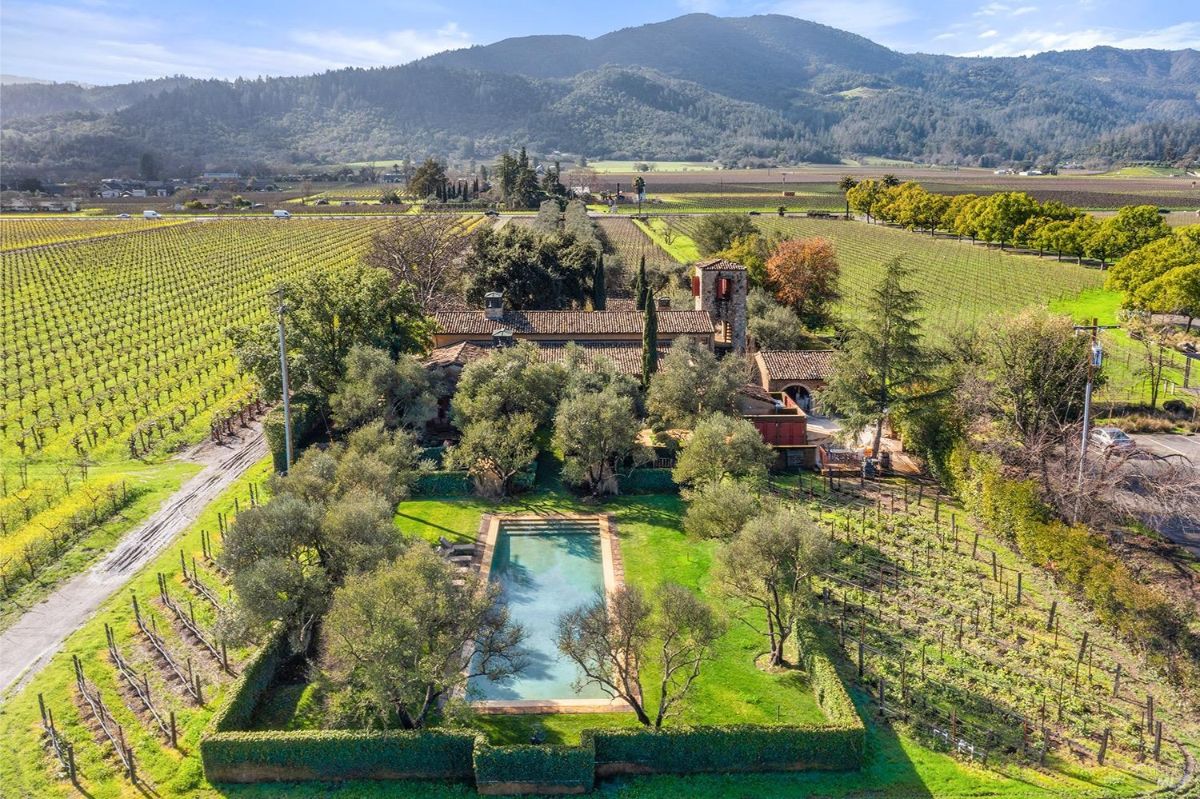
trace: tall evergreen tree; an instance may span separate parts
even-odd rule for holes
[[[603,256],[598,257],[592,285],[592,294],[593,310],[602,311],[606,309],[606,293],[605,276]]]
[[[645,257],[644,253],[640,258],[638,271],[635,280],[633,288],[635,296],[637,310],[646,310],[646,296],[649,290],[645,264]]]
[[[922,340],[920,313],[921,307],[920,292],[904,286],[911,272],[898,257],[888,263],[883,281],[871,291],[864,309],[864,317],[850,332],[845,348],[837,360],[828,387],[823,393],[825,405],[847,417],[846,430],[861,430],[874,425],[872,452],[878,454],[884,420],[889,415],[917,404],[923,399],[922,390],[928,386],[931,357]]]
[[[658,342],[658,327],[656,303],[654,301],[652,293],[647,290],[646,295],[647,300],[644,314],[642,366],[642,386],[649,386],[651,377],[657,370],[658,360],[657,348]]]

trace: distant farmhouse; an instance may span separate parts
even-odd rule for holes
[[[641,375],[644,312],[633,310],[581,311],[521,311],[505,308],[503,294],[489,293],[481,310],[442,310],[435,313],[434,348],[425,360],[426,367],[442,372],[448,395],[442,398],[435,428],[450,431],[449,404],[458,377],[467,364],[487,357],[494,350],[523,340],[535,344],[544,360],[555,363],[565,357],[568,343],[580,347],[586,359],[606,358],[625,374]],[[833,362],[833,351],[753,352],[752,361],[754,380],[742,389],[738,400],[741,412],[779,453],[781,464],[793,467],[815,465],[817,447],[826,437],[812,434],[807,418],[815,409],[813,394],[826,384]],[[692,279],[693,309],[673,310],[665,297],[657,300],[658,341],[660,361],[677,338],[690,337],[725,357],[747,357],[753,348],[747,334],[747,308],[748,276],[744,266],[722,259],[709,259],[694,264]]]

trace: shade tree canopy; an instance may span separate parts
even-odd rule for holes
[[[752,423],[742,418],[715,413],[700,420],[677,460],[672,476],[676,483],[697,488],[726,480],[744,480],[751,484],[760,483],[766,479],[769,469],[775,458],[773,450],[763,441],[762,436]]]
[[[780,242],[766,263],[767,280],[779,302],[793,308],[801,320],[810,327],[820,326],[829,320],[829,307],[838,297],[838,283],[840,269],[832,241],[821,237],[811,237]]]
[[[736,408],[737,391],[746,384],[749,374],[749,365],[733,355],[719,360],[713,352],[690,337],[679,337],[674,340],[670,349],[650,381],[647,400],[647,409],[651,416],[667,427],[690,427],[700,417],[713,412],[733,412]]]
[[[339,382],[345,377],[350,351],[358,344],[383,349],[393,360],[402,354],[422,351],[429,340],[430,329],[410,291],[398,291],[387,272],[359,262],[345,266],[312,271],[286,288],[286,320],[290,386],[294,392],[307,384],[327,398],[337,390]],[[229,332],[241,370],[254,375],[268,398],[278,398],[281,393],[277,322],[271,321],[255,327],[234,329]]]
[[[388,727],[397,721],[405,730],[425,727],[431,711],[452,691],[465,685],[472,676],[486,676],[499,682],[521,671],[528,661],[522,649],[524,630],[509,620],[506,606],[498,600],[498,586],[484,582],[477,573],[460,571],[425,545],[413,545],[397,558],[380,564],[376,569],[353,576],[334,592],[324,626],[320,664],[324,676],[333,689],[332,703],[337,716],[370,727]]]

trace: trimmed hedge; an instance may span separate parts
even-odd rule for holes
[[[300,449],[312,440],[321,428],[326,408],[325,400],[315,393],[302,391],[293,394],[290,400],[293,440],[293,456],[298,457]],[[286,471],[286,441],[282,403],[269,412],[264,418],[263,429],[272,457],[275,470],[280,473]]]
[[[829,724],[776,726],[740,725],[668,728],[657,732],[646,729],[590,730],[583,733],[584,741],[594,747],[597,777],[625,774],[786,771],[797,770],[853,770],[862,767],[865,757],[865,727],[834,666],[824,654],[817,654],[810,659],[809,670],[811,683],[818,702],[829,720]]]
[[[206,778],[211,782],[233,782],[240,783],[274,781],[371,779],[469,779],[472,774],[472,756],[476,734],[470,731],[390,731],[304,730],[300,731],[227,732],[209,736],[201,742],[201,753]]]
[[[269,636],[262,648],[258,650],[244,666],[241,674],[231,687],[227,702],[215,711],[208,723],[208,731],[213,733],[244,729],[250,724],[257,704],[270,685],[279,667],[288,655],[287,639],[282,627],[277,627]],[[200,744],[203,752],[204,741]]]
[[[672,470],[663,468],[637,468],[627,475],[620,475],[618,481],[621,494],[665,494],[678,493],[679,487],[672,478]]]
[[[459,497],[472,495],[474,488],[474,483],[467,470],[447,470],[420,473],[416,478],[411,491],[413,497]],[[512,483],[514,490],[523,491],[532,489],[536,479],[536,467],[532,466],[514,477]]]
[[[523,793],[561,794],[589,792],[594,784],[596,762],[594,750],[587,741],[584,746],[531,745],[490,746],[481,735],[476,742],[473,761],[476,785],[481,794],[508,795]]]
[[[472,493],[472,482],[467,471],[437,471],[418,474],[412,486],[412,496],[439,497],[454,497],[467,496]]]

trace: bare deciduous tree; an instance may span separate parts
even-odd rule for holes
[[[367,259],[372,265],[388,270],[392,275],[395,284],[411,286],[415,298],[424,313],[428,314],[437,309],[459,286],[465,256],[471,245],[472,236],[463,225],[460,217],[453,215],[423,214],[401,220],[378,236]]]
[[[699,675],[702,664],[711,656],[712,646],[724,630],[709,606],[687,589],[677,584],[665,583],[658,589],[657,608],[638,587],[626,586],[618,589],[607,599],[602,595],[589,603],[559,617],[557,643],[560,651],[574,661],[582,673],[580,684],[597,684],[608,694],[629,704],[642,724],[660,729],[676,704],[684,698]],[[658,658],[657,708],[652,719],[642,684],[642,665],[656,654]]]

